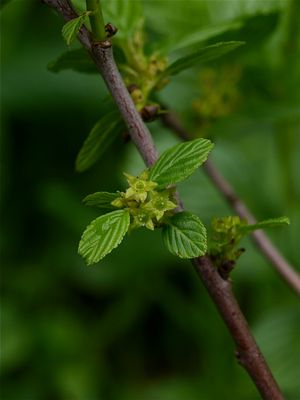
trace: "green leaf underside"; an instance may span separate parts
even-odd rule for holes
[[[97,162],[102,155],[110,144],[122,133],[124,126],[119,113],[117,110],[113,110],[102,117],[100,119],[94,126],[90,132],[81,149],[77,157],[76,162],[76,169],[78,172],[82,172],[90,168],[93,164]]]
[[[201,44],[203,46],[204,42],[210,40],[216,42],[218,40],[214,38],[224,33],[233,31],[239,29],[243,24],[242,19],[238,19],[225,22],[221,22],[216,25],[203,27],[202,29],[195,31],[191,31],[190,34],[185,35],[182,37],[175,43],[169,48],[172,53],[185,50],[192,47],[196,47],[200,48]]]
[[[198,50],[184,56],[180,58],[175,61],[165,70],[164,75],[175,75],[181,72],[186,69],[190,68],[198,64],[207,62],[224,55],[229,52],[239,47],[245,43],[241,41],[231,41],[229,42],[221,42],[216,44],[201,48]]]
[[[111,204],[112,201],[116,199],[120,195],[117,193],[101,192],[97,192],[86,196],[83,200],[84,204],[88,206],[94,206],[99,208],[104,211],[110,210],[114,210],[117,208],[112,205]]]
[[[50,71],[56,73],[65,70],[73,70],[78,72],[87,73],[96,73],[98,72],[87,51],[83,48],[79,49],[67,51],[63,53],[56,59],[50,62],[47,67]]]
[[[130,216],[128,211],[122,210],[117,210],[99,217],[92,221],[85,230],[80,241],[78,250],[79,254],[85,258],[88,265],[99,262],[102,259],[121,243],[129,227],[130,221]]]
[[[166,246],[171,253],[182,258],[190,259],[204,255],[207,249],[206,230],[200,219],[195,215],[189,212],[181,212],[174,215],[163,228],[163,238]]]
[[[289,218],[285,217],[278,217],[280,218],[276,218],[270,219],[253,224],[241,226],[239,229],[241,233],[245,234],[259,229],[272,228],[287,225],[291,224]]]
[[[207,139],[200,138],[195,140],[179,144],[164,152],[150,170],[149,179],[158,183],[162,187],[163,187],[177,183],[189,177],[200,165],[204,163],[207,158],[209,153],[213,147],[213,144]]]
[[[76,18],[70,20],[64,25],[62,29],[62,33],[63,37],[68,45],[70,45],[75,38],[86,18],[88,14],[84,13]]]

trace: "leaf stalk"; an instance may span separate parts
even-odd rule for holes
[[[97,41],[104,41],[106,38],[105,26],[101,7],[100,0],[86,0],[86,7],[87,11],[91,11],[91,14],[89,18],[90,20],[92,31],[93,39]]]

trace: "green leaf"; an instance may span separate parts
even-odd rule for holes
[[[206,230],[200,219],[195,215],[189,212],[181,212],[174,215],[163,228],[163,238],[166,246],[171,253],[180,257],[181,258],[193,258],[201,256],[205,254],[207,249]]]
[[[289,218],[285,217],[277,217],[279,218],[275,218],[266,220],[253,224],[247,225],[243,225],[239,227],[239,231],[243,234],[246,234],[259,229],[272,228],[290,224],[290,222]]]
[[[278,9],[269,13],[239,16],[229,21],[228,20],[211,25],[207,24],[200,29],[191,29],[189,34],[185,35],[181,35],[181,37],[174,41],[174,38],[169,40],[173,40],[173,46],[168,50],[174,52],[181,51],[185,48],[191,48],[199,47],[205,40],[206,46],[219,42],[225,42],[241,38],[247,42],[247,49],[252,46],[257,46],[257,42],[262,42],[273,32],[277,25],[280,14]]]
[[[201,48],[198,50],[183,56],[175,61],[164,71],[163,75],[175,75],[181,72],[186,69],[190,68],[198,64],[204,63],[211,60],[219,57],[239,47],[245,43],[240,41],[232,41],[228,42],[222,42],[209,46]]]
[[[77,157],[76,162],[76,169],[78,172],[82,172],[86,170],[94,164],[100,158],[107,148],[121,133],[124,128],[124,125],[119,114],[118,110],[114,110],[101,117],[100,119],[95,125],[92,129],[84,143]]]
[[[107,0],[102,0],[101,3],[104,14],[107,20],[112,22],[118,29],[118,32],[113,41],[121,39],[121,40],[126,39],[133,35],[135,31],[139,29],[142,24],[143,20],[143,14],[142,5],[140,0],[113,0],[115,1]]]
[[[181,181],[189,177],[200,165],[204,163],[207,158],[209,153],[213,147],[213,144],[207,139],[200,138],[195,140],[179,144],[164,152],[150,170],[149,179],[158,183],[160,187],[165,187]]]
[[[119,193],[100,192],[96,192],[87,196],[83,199],[84,204],[88,206],[94,206],[99,208],[103,211],[113,210],[117,209],[111,203],[111,202],[121,195],[117,194]]]
[[[172,53],[179,51],[183,52],[183,49],[193,48],[203,46],[206,41],[210,40],[215,42],[218,40],[213,40],[216,36],[228,31],[233,31],[241,27],[241,21],[232,20],[221,23],[217,25],[210,25],[206,26],[199,30],[192,30],[190,34],[182,36],[179,40],[177,40],[169,50]],[[236,37],[243,37],[240,35],[236,35]]]
[[[283,10],[286,10],[289,3],[286,1],[274,0],[270,1],[254,0],[221,1],[201,0],[203,1],[185,0],[176,0],[176,7],[172,7],[172,12],[170,12],[170,0],[161,0],[159,3],[159,14],[156,1],[144,1],[143,4],[146,16],[147,25],[151,26],[151,30],[159,35],[160,43],[167,40],[168,49],[181,47],[196,44],[203,40],[214,40],[211,44],[221,41],[236,40],[236,38],[243,40],[249,41],[249,45],[260,46],[260,41],[265,39],[264,31],[275,25],[267,18],[269,13],[281,15]],[[256,24],[255,21],[248,20],[257,15],[261,16],[262,21],[266,17],[264,21],[264,29],[261,23]],[[170,26],[172,29],[172,35],[170,35]],[[246,30],[247,35],[243,36]]]
[[[62,29],[62,33],[63,37],[68,45],[70,45],[75,38],[79,31],[81,27],[84,23],[86,18],[90,13],[91,12],[86,12],[81,15],[75,18],[70,20],[64,25]]]
[[[99,217],[91,222],[86,229],[83,234],[80,241],[78,251],[81,256],[85,258],[88,265],[96,263],[102,259],[120,244],[129,227],[130,221],[130,216],[128,211],[122,210],[117,210]]]
[[[62,54],[56,59],[50,62],[47,67],[50,71],[56,73],[61,71],[70,69],[78,72],[87,73],[97,73],[98,71],[95,65],[91,59],[87,51],[83,48],[79,49],[66,51]]]

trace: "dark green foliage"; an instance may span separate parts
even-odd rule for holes
[[[98,71],[86,50],[82,48],[79,49],[67,51],[61,54],[57,59],[53,61],[48,64],[48,69],[51,71],[56,73],[65,70],[71,69],[78,72],[89,73],[99,73]]]
[[[220,57],[229,52],[245,44],[245,42],[231,41],[233,42],[223,42],[217,43],[207,47],[203,47],[199,49],[187,54],[176,60],[165,70],[165,75],[175,75],[187,69],[195,66],[201,64],[205,63],[214,59]]]
[[[189,263],[176,258],[164,248],[160,233],[143,230],[133,232],[119,249],[103,260],[100,268],[86,268],[75,247],[85,226],[100,214],[98,209],[81,205],[81,200],[86,194],[104,188],[111,193],[120,188],[122,171],[138,174],[144,167],[132,144],[112,144],[92,170],[84,174],[74,174],[74,160],[90,128],[103,112],[102,99],[108,95],[99,77],[68,72],[54,76],[46,70],[47,63],[67,48],[61,38],[62,20],[40,2],[14,0],[2,8],[2,92],[3,100],[1,142],[1,259],[2,277],[1,398],[19,400],[69,399],[76,400],[189,399],[253,400],[258,398],[252,383],[233,357],[234,347],[214,306]],[[227,38],[212,37],[212,42],[227,40],[247,40],[247,45],[207,65],[214,70],[217,63],[238,63],[244,71],[238,86],[241,96],[239,107],[223,118],[213,121],[206,133],[216,144],[213,154],[215,162],[259,220],[286,213],[292,221],[288,228],[268,231],[273,241],[293,264],[299,266],[300,189],[299,128],[299,64],[295,61],[299,52],[298,34],[288,37],[286,8],[291,2],[267,1],[223,2],[177,0],[170,13],[170,1],[144,0],[149,41],[160,48],[162,41],[173,41],[174,46],[195,32],[205,33],[223,29],[237,19],[243,22],[263,8],[265,25],[270,36],[245,37],[232,30]],[[260,346],[287,400],[296,400],[299,396],[299,301],[246,238],[247,251],[232,274],[234,289]],[[201,217],[207,225],[212,215],[228,215],[232,213],[203,173],[196,173],[178,187],[185,207]],[[191,118],[191,104],[202,90],[195,69],[176,76],[160,94],[165,103],[178,111],[194,133],[198,131]],[[173,136],[157,122],[149,126],[161,152],[177,143]],[[276,11],[280,24],[275,24],[267,17]],[[251,32],[260,32],[254,25]]]
[[[99,121],[95,124],[81,148],[78,154],[76,161],[76,169],[78,172],[82,172],[89,168],[99,160],[99,159],[113,141],[120,137],[124,129],[124,124],[117,109],[109,112],[105,115],[99,119]]]
[[[110,203],[118,197],[118,193],[101,192],[97,192],[86,196],[83,200],[84,204],[88,206],[94,206],[101,210],[103,213],[103,211],[112,210],[116,208]]]

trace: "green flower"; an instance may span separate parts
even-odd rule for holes
[[[170,195],[168,191],[163,191],[165,192],[152,192],[150,196],[151,196],[149,202],[146,203],[145,208],[151,212],[153,216],[158,221],[163,217],[166,212],[174,209],[178,206],[177,205],[169,199],[169,194]]]
[[[230,216],[226,217],[218,218],[213,218],[212,223],[213,230],[220,233],[226,233],[229,231],[234,231],[234,233],[237,227],[238,229],[243,221],[240,220],[240,217],[236,216]]]
[[[157,183],[152,181],[148,181],[148,172],[144,171],[139,177],[135,177],[126,173],[124,173],[127,179],[128,183],[130,187],[126,190],[125,194],[125,198],[128,199],[133,199],[137,201],[144,202],[147,198],[148,192],[152,191],[157,187]]]
[[[121,208],[135,208],[139,206],[139,204],[136,200],[129,198],[129,199],[125,197],[125,193],[123,192],[121,192],[119,197],[112,201],[111,204],[116,207]]]
[[[141,227],[145,227],[153,231],[155,227],[153,222],[152,219],[151,213],[144,208],[142,206],[141,208],[131,209],[130,212],[133,217],[133,221],[130,226],[131,229],[133,229]]]
[[[112,205],[118,208],[123,208],[129,211],[131,216],[131,220],[130,229],[134,229],[140,227],[145,227],[152,230],[159,225],[158,223],[166,213],[176,208],[177,204],[169,199],[174,197],[172,190],[155,191],[155,189],[158,185],[157,183],[149,180],[148,171],[144,171],[141,175],[137,177],[124,173],[130,187],[124,192],[119,192],[120,196],[111,202]]]

